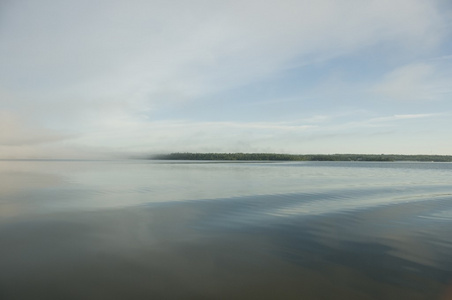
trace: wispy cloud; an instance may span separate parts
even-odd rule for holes
[[[438,60],[451,60],[452,58],[452,54],[448,55],[445,55],[437,57],[432,58],[431,60],[435,61]]]
[[[369,133],[368,130],[373,129],[378,130],[385,127],[387,131],[389,127],[395,129],[406,128],[410,128],[410,125],[405,125],[405,123],[411,124],[415,121],[418,122],[424,119],[447,119],[450,114],[446,113],[431,113],[427,114],[405,114],[385,116],[373,117],[365,117],[350,121],[351,120],[346,120],[340,123],[336,123],[331,125],[328,129],[332,132],[342,132],[352,130],[356,132],[363,131]],[[418,128],[416,126],[412,128]]]
[[[431,113],[427,114],[406,114],[396,115],[384,117],[373,118],[368,120],[367,122],[370,123],[375,123],[393,121],[403,120],[416,119],[430,118],[442,116],[447,115],[444,113]]]
[[[406,101],[434,101],[443,100],[444,94],[452,94],[452,75],[449,70],[441,70],[446,66],[430,63],[414,63],[396,69],[387,74],[381,83],[376,86],[375,90],[383,95],[392,99]],[[452,66],[450,63],[448,67]]]

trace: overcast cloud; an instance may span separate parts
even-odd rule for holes
[[[451,5],[446,1],[402,0],[357,1],[353,0],[281,1],[252,0],[230,1],[40,1],[2,1],[0,18],[0,157],[80,157],[184,151],[220,151],[307,153],[423,153],[452,154],[451,129],[452,97],[452,28]]]

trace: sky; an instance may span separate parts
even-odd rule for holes
[[[264,152],[309,154],[356,153],[385,154],[452,154],[452,2],[448,0],[297,0],[227,0],[148,0],[110,1],[96,0],[2,0],[0,4],[0,158],[78,158],[131,156],[173,152]]]

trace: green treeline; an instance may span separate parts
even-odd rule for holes
[[[409,161],[432,162],[452,162],[452,156],[446,155],[403,155],[383,154],[379,155],[369,154],[325,154],[307,155],[287,154],[265,153],[172,153],[170,154],[165,154],[152,157],[152,159],[173,160],[203,160],[236,161],[388,161]]]

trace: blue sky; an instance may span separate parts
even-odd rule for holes
[[[452,2],[445,0],[399,0],[359,1],[355,0],[281,1],[254,0],[206,1],[94,1],[6,0],[0,6],[0,158],[70,158],[101,157],[183,151],[212,152],[350,153],[452,154]]]

